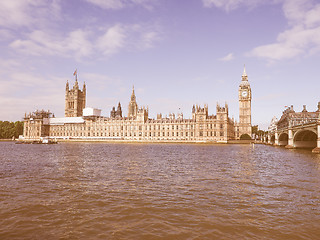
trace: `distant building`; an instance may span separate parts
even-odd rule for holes
[[[250,138],[252,134],[251,121],[251,98],[252,98],[250,85],[248,81],[248,76],[247,76],[245,68],[244,67],[244,71],[242,75],[242,80],[240,84],[238,92],[239,92],[239,135],[236,137],[242,137],[240,136],[247,134]]]
[[[320,153],[320,102],[318,102],[317,110],[313,111],[307,111],[305,104],[301,112],[296,112],[292,105],[284,110],[279,120],[274,117],[268,129],[268,135],[267,139],[268,143],[280,146],[284,146],[287,148],[313,148],[312,152],[316,153]]]
[[[72,89],[69,89],[69,85],[68,80],[66,84],[65,99],[65,117],[78,117],[82,116],[83,112],[84,107],[85,109],[86,103],[86,87],[85,83],[84,83],[82,92],[79,88],[77,79],[77,77],[74,85]]]
[[[128,117],[131,118],[136,118],[137,116],[138,110],[138,106],[136,102],[136,98],[134,90],[134,88],[133,86],[131,97],[131,99],[129,103],[128,110]]]
[[[216,109],[216,115],[208,115],[208,105],[201,106],[193,105],[192,110],[192,119],[187,119],[183,118],[183,114],[179,113],[176,118],[172,112],[168,118],[158,114],[156,119],[149,118],[149,109],[146,107],[138,107],[136,100],[135,92],[133,87],[128,109],[128,117],[123,116],[120,101],[117,108],[113,107],[110,113],[110,117],[101,116],[101,110],[92,108],[86,108],[86,87],[84,83],[82,92],[79,88],[77,78],[72,89],[69,89],[69,83],[66,84],[65,113],[65,118],[54,118],[50,112],[38,112],[26,114],[24,120],[24,138],[32,140],[47,137],[55,139],[104,140],[140,141],[151,142],[227,142],[234,139],[239,139],[242,133],[251,135],[251,89],[244,70],[242,77],[242,81],[239,88],[239,97],[240,123],[235,123],[234,119],[229,119],[229,109],[227,103],[223,106],[217,104]]]

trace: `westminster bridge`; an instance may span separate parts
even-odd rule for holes
[[[277,146],[284,146],[289,149],[296,148],[311,148],[313,153],[320,153],[320,101],[318,105],[318,110],[314,112],[307,112],[305,105],[302,112],[295,112],[293,109],[293,105],[285,110],[279,121],[275,121],[274,118],[269,128],[268,134],[264,140],[269,144]]]

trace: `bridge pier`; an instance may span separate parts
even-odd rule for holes
[[[312,153],[316,153],[320,154],[320,123],[318,120],[317,127],[317,147],[312,150]]]
[[[296,148],[294,146],[293,132],[292,129],[289,129],[288,132],[288,145],[285,146],[285,148],[290,149]]]
[[[275,132],[275,141],[274,145],[278,146],[279,144],[279,137],[278,132]]]

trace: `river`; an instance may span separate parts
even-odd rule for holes
[[[11,142],[0,142],[0,239],[236,239],[320,239],[320,156],[305,150],[289,150],[282,148],[263,145],[212,145],[190,144],[125,144],[91,143],[61,143],[54,145],[18,145]]]

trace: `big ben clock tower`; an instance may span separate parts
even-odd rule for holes
[[[248,77],[246,73],[245,67],[244,66],[244,71],[242,75],[242,80],[239,87],[239,133],[240,139],[242,135],[247,134],[251,137],[252,132],[251,125],[251,89],[250,85],[248,81]]]

